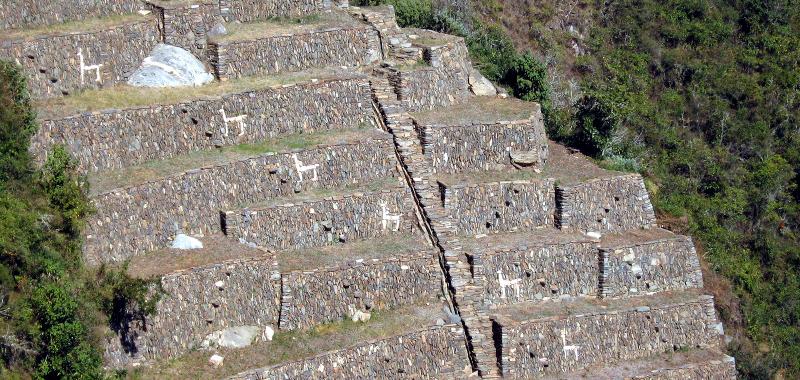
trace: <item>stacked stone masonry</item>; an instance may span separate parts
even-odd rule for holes
[[[630,174],[604,178],[595,179],[575,185],[559,185],[556,190],[557,213],[556,218],[557,225],[562,229],[570,229],[583,232],[596,232],[600,233],[621,232],[632,229],[651,227],[655,222],[655,214],[642,178],[639,174]]]
[[[184,233],[202,236],[219,231],[219,211],[243,204],[253,204],[310,190],[336,188],[399,176],[396,160],[391,149],[389,137],[381,133],[373,133],[361,143],[349,143],[317,147],[309,150],[277,154],[271,153],[235,162],[193,170],[129,187],[114,190],[92,197],[97,212],[91,216],[87,226],[84,255],[88,262],[93,264],[123,261],[132,256],[165,247],[176,232],[176,224]],[[314,167],[301,174],[297,167]]]
[[[201,0],[190,2],[174,2],[159,0],[152,0],[147,3],[159,21],[159,25],[162,33],[162,41],[167,44],[180,47],[191,52],[198,58],[202,60],[207,60],[208,34],[214,26],[222,22],[219,5],[216,0]]]
[[[692,380],[727,380],[736,379],[737,372],[734,361],[732,357],[728,357],[727,360],[714,360],[709,362],[659,369],[647,374],[630,377],[631,380],[671,380],[675,379]]]
[[[440,185],[445,209],[453,220],[454,226],[459,235],[474,235],[518,231],[528,231],[553,226],[555,206],[555,182],[551,178],[541,180],[523,180],[476,184]]]
[[[91,1],[79,0],[3,0],[0,4],[0,29],[9,29],[26,28],[38,26],[53,25],[67,22],[85,20],[95,18],[101,18],[116,15],[133,13],[142,8],[141,0],[95,0]]]
[[[608,366],[624,361],[642,358],[681,348],[716,347],[720,345],[721,339],[711,296],[700,296],[696,300],[679,303],[655,306],[646,306],[619,311],[549,317],[521,322],[495,321],[495,338],[500,337],[500,367],[504,376],[513,377],[539,377],[574,371],[596,365]]]
[[[485,292],[482,301],[494,305],[512,304],[529,301],[535,302],[561,299],[563,297],[596,297],[598,293],[598,264],[597,253],[594,242],[587,240],[582,241],[562,242],[549,244],[532,241],[532,247],[523,247],[471,254],[474,262],[480,262],[485,273]]]
[[[63,144],[78,162],[80,170],[91,172],[125,167],[152,160],[163,159],[194,151],[205,150],[218,146],[260,142],[266,139],[292,134],[351,128],[374,123],[369,84],[364,78],[355,77],[289,85],[181,103],[87,113],[58,119],[42,120],[40,129],[31,142],[31,151],[40,163],[55,144]],[[227,121],[238,116],[246,116],[240,121]]]
[[[158,313],[143,322],[135,319],[128,325],[112,327],[117,334],[108,342],[105,354],[106,363],[114,367],[120,367],[133,362],[148,361],[179,355],[199,346],[205,337],[214,332],[237,326],[255,326],[263,328],[276,325],[279,314],[280,281],[277,277],[277,267],[273,258],[267,256],[262,258],[227,261],[204,267],[177,272],[162,277],[161,284],[164,294],[157,306]]]
[[[233,376],[228,380],[277,380],[301,378],[306,379],[393,379],[398,378],[421,379],[460,379],[466,377],[465,369],[469,368],[463,330],[460,326],[446,325],[421,330],[394,337],[361,343],[345,349],[329,352],[298,361],[285,363],[266,368],[249,371]]]
[[[45,34],[38,36],[13,39],[4,39],[0,37],[0,58],[15,61],[23,67],[28,77],[28,88],[32,96],[41,98],[66,95],[80,90],[105,87],[125,82],[160,40],[158,25],[154,17],[126,22],[98,30],[51,35]]]
[[[691,239],[685,236],[674,237],[650,241],[645,243],[610,247],[606,246],[600,248],[600,259],[602,272],[600,278],[601,296],[606,297],[618,297],[650,293],[671,290],[683,290],[703,287],[702,274],[698,257]]]
[[[435,291],[441,288],[441,273],[435,252],[429,251],[388,258],[360,260],[337,267],[300,271],[293,271],[282,275],[282,295],[280,329],[287,330],[310,327],[350,317],[356,310],[363,311],[387,310],[401,306],[433,301],[439,293]]]
[[[222,14],[226,21],[231,22],[235,21],[244,22],[250,22],[275,18],[293,18],[309,16],[330,10],[332,6],[332,0],[219,0],[219,6]]]
[[[546,161],[548,154],[547,139],[543,124],[532,119],[524,121],[502,121],[492,124],[446,125],[418,125],[425,155],[435,173],[458,173],[507,169],[512,165],[511,153],[534,153],[537,158],[537,166],[541,166]]]
[[[414,236],[421,233],[415,210],[415,206],[410,191],[405,188],[397,188],[368,193],[357,193],[349,195],[260,208],[248,208],[237,211],[229,211],[224,214],[224,229],[227,236],[270,249],[281,250],[327,246],[349,242],[389,236]]]
[[[285,34],[247,40],[212,42],[209,51],[211,63],[218,78],[223,80],[256,75],[265,75],[300,71],[311,68],[366,65],[378,62],[381,58],[381,46],[377,31],[365,25],[335,27],[307,32],[295,33],[289,32]]]

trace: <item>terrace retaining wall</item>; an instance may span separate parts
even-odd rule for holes
[[[179,226],[183,232],[192,235],[201,235],[219,231],[219,211],[242,204],[250,204],[314,189],[339,187],[399,176],[397,164],[388,135],[375,133],[368,141],[317,147],[312,149],[292,153],[270,154],[220,165],[196,169],[133,186],[114,190],[95,196],[92,201],[97,211],[87,222],[84,256],[89,264],[116,262],[166,246],[176,232],[175,225]],[[317,180],[313,180],[313,172],[306,172],[301,182],[294,156],[304,165],[317,165]]]
[[[411,192],[407,187],[368,193],[362,193],[280,205],[224,212],[223,224],[226,235],[269,249],[286,250],[335,245],[350,241],[365,240],[384,236],[397,235],[414,236],[422,233],[415,211],[415,207]],[[395,216],[399,221],[391,220]]]
[[[0,4],[0,30],[7,29],[27,28],[37,26],[52,25],[67,22],[106,17],[116,15],[133,13],[142,8],[141,0],[95,0],[91,1],[79,0],[3,0]]]
[[[446,325],[421,330],[402,335],[384,339],[365,342],[345,349],[329,352],[301,360],[249,371],[230,377],[229,380],[278,380],[299,378],[310,379],[373,379],[418,378],[460,379],[468,376],[469,361],[464,339],[464,332],[460,326]]]
[[[605,178],[599,178],[575,185],[558,185],[556,191],[556,203],[557,209],[556,222],[558,227],[562,229],[571,229],[583,232],[599,232],[603,233],[622,232],[632,229],[646,228],[656,224],[655,214],[642,178],[639,174],[628,174]]]
[[[357,77],[289,85],[173,104],[147,106],[117,110],[113,109],[42,121],[40,129],[32,140],[30,149],[39,163],[44,162],[49,151],[56,144],[63,144],[78,162],[79,170],[93,172],[132,166],[146,161],[163,159],[186,153],[221,146],[260,142],[267,139],[292,134],[351,128],[374,123],[369,83],[365,78]],[[225,110],[227,118],[245,115],[244,124],[233,121],[225,122],[220,110]]]
[[[445,209],[453,220],[455,229],[459,235],[470,235],[518,231],[528,231],[540,228],[553,226],[555,206],[555,182],[552,178],[532,181],[514,181],[472,184],[449,185],[440,183],[440,187]]]
[[[330,10],[333,5],[331,0],[219,0],[219,5],[222,14],[226,21],[231,22],[237,21],[242,22],[250,22],[275,18],[294,18],[307,16]]]
[[[157,305],[157,314],[142,321],[136,320],[118,328],[115,335],[107,342],[105,357],[106,364],[113,367],[121,367],[134,362],[161,360],[179,355],[198,347],[208,334],[231,327],[240,326],[275,327],[278,320],[280,288],[276,264],[272,256],[258,259],[234,260],[173,273],[162,277],[161,285],[165,293]],[[217,286],[221,280],[223,286]]]
[[[286,330],[309,327],[350,317],[355,310],[371,312],[377,310],[383,310],[435,299],[440,293],[435,290],[441,288],[442,275],[437,258],[437,253],[433,251],[422,252],[385,258],[354,261],[340,266],[303,271],[294,271],[282,274],[282,295],[280,328]]]
[[[133,21],[95,31],[66,33],[58,35],[44,35],[13,40],[0,40],[0,57],[15,61],[23,67],[28,77],[28,88],[32,96],[41,98],[66,95],[85,89],[99,88],[125,82],[160,40],[159,29],[155,18]],[[101,65],[98,69],[88,69],[88,66]],[[84,68],[82,71],[81,60],[79,54],[83,56]]]

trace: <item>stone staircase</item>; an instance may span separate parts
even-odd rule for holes
[[[133,368],[144,378],[222,378],[245,379],[326,378],[649,378],[734,379],[733,359],[721,353],[720,330],[711,298],[703,295],[699,261],[691,239],[656,227],[653,209],[641,176],[604,170],[579,154],[547,140],[539,106],[498,96],[473,96],[475,75],[463,39],[430,31],[398,28],[392,7],[348,7],[346,1],[156,0],[101,1],[81,13],[82,1],[66,0],[57,13],[43,0],[25,0],[34,5],[21,12],[0,4],[0,25],[9,30],[0,41],[0,58],[15,60],[25,68],[39,107],[41,128],[32,141],[31,152],[41,163],[55,144],[63,144],[89,178],[96,211],[85,230],[84,258],[90,266],[126,264],[131,276],[158,279],[164,292],[155,316],[146,317],[128,309],[107,328],[105,357],[109,368]],[[183,89],[135,89],[123,84],[151,48],[160,41],[182,47],[199,57],[218,80],[203,87]],[[170,249],[177,233],[193,236],[203,242],[201,250]],[[212,353],[224,357],[224,364],[207,364]]]

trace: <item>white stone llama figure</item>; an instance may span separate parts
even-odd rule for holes
[[[579,360],[579,355],[578,351],[580,347],[579,345],[567,345],[566,342],[566,333],[565,329],[561,329],[561,336],[564,356],[566,360],[567,359],[569,354],[567,353],[572,352],[574,353],[575,360]]]
[[[85,62],[84,56],[82,52],[82,48],[79,48],[77,55],[79,57],[80,71],[81,84],[85,84],[85,72],[95,70],[96,77],[95,80],[96,82],[101,83],[102,82],[101,73],[101,69],[104,64],[86,65]]]
[[[386,230],[390,222],[394,224],[392,231],[399,231],[401,219],[402,214],[393,214],[389,213],[387,206],[385,202],[379,202],[382,209],[382,229]]]
[[[506,288],[510,286],[515,292],[516,297],[520,297],[520,285],[521,279],[517,279],[511,280],[504,279],[504,277],[501,270],[498,270],[498,281],[500,286],[501,294],[501,299],[507,298]]]
[[[224,122],[224,128],[222,131],[224,137],[228,137],[229,131],[229,123],[236,122],[240,130],[238,136],[242,136],[245,132],[246,122],[247,115],[241,115],[233,117],[227,117],[224,107],[219,110],[221,114]]]
[[[312,181],[318,181],[318,172],[317,170],[320,165],[318,164],[308,165],[304,165],[302,161],[299,160],[296,154],[293,154],[292,157],[294,161],[295,167],[299,175],[299,179],[298,183],[302,183],[304,179],[303,174],[304,172],[313,171]]]

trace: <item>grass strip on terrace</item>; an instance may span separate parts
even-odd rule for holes
[[[170,158],[153,160],[131,167],[89,174],[88,178],[90,186],[90,195],[95,195],[111,190],[143,183],[198,168],[222,165],[255,157],[270,153],[287,152],[299,149],[307,149],[321,145],[330,145],[344,143],[354,143],[368,140],[379,134],[386,134],[363,124],[356,129],[330,131],[302,134],[294,134],[278,138],[265,140],[259,143],[243,144],[193,152]]]
[[[369,322],[359,323],[348,320],[320,325],[308,330],[277,331],[272,341],[258,343],[243,349],[231,349],[221,348],[214,351],[225,358],[225,364],[218,368],[209,368],[208,359],[214,352],[198,350],[178,358],[166,361],[149,368],[139,368],[128,372],[127,379],[196,379],[200,380],[225,378],[247,370],[272,366],[277,364],[295,361],[316,355],[353,346],[367,341],[387,338],[417,331],[434,325],[438,318],[448,319],[442,312],[443,305],[436,303],[428,305],[408,306],[388,311],[374,311]]]
[[[439,125],[452,126],[495,123],[501,121],[523,121],[529,119],[537,107],[534,103],[509,98],[505,99],[493,97],[471,97],[467,102],[444,108],[410,114],[421,125]]]
[[[333,11],[309,16],[301,18],[277,18],[269,20],[249,23],[229,23],[225,25],[228,33],[224,35],[210,38],[210,42],[221,43],[239,41],[254,40],[285,35],[305,34],[332,28],[341,28],[357,26],[361,24],[347,13]]]
[[[373,259],[383,259],[427,251],[433,258],[437,253],[424,238],[403,236],[388,236],[377,239],[358,241],[332,246],[320,247],[291,251],[282,251],[276,256],[281,273],[300,270],[309,270],[334,266],[346,263],[351,263],[362,258],[365,263]]]
[[[323,80],[352,78],[360,75],[357,71],[334,68],[324,68],[279,75],[246,77],[222,82],[215,82],[198,87],[160,88],[146,88],[129,86],[124,84],[97,90],[88,90],[69,96],[37,101],[35,105],[38,111],[40,119],[54,119],[82,113],[111,109],[120,109],[179,103],[202,99],[217,98],[226,95],[312,81],[314,79]]]
[[[422,47],[429,47],[427,48],[442,46],[459,39],[459,37],[430,30],[415,28],[403,28],[402,31],[409,35],[412,43],[414,45]]]
[[[41,37],[62,35],[78,33],[90,33],[113,28],[126,24],[134,22],[146,20],[152,16],[144,16],[137,13],[131,14],[117,15],[101,18],[95,18],[78,21],[73,21],[32,28],[16,29],[8,31],[2,36],[0,36],[0,40],[28,40]]]

